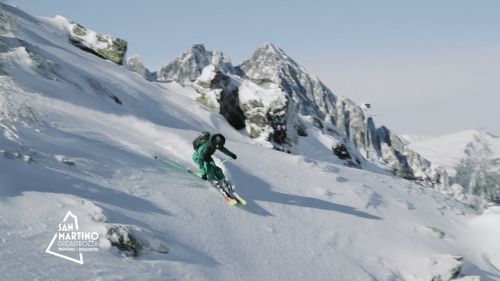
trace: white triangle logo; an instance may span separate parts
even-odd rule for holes
[[[80,264],[83,264],[83,257],[82,253],[79,253],[79,259],[77,259],[52,251],[51,249],[58,235],[57,231],[53,237],[45,252],[64,259]],[[62,222],[64,223],[71,217],[72,219],[73,217],[75,230],[79,230],[78,221],[77,216],[76,216],[69,211],[68,211]]]

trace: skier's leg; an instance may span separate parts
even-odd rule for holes
[[[216,176],[219,181],[223,181],[225,178],[225,176],[222,170],[222,169],[217,166],[213,166],[215,167],[215,172]]]
[[[194,163],[198,165],[199,171],[201,176],[206,175],[207,173],[207,171],[205,163],[200,158],[199,160],[199,155],[198,151],[195,151],[193,154],[192,159]]]
[[[226,179],[224,174],[221,168],[217,166],[216,165],[214,161],[213,161],[211,162],[210,163],[211,169],[213,169],[213,172],[217,182],[218,182],[218,185],[222,187],[224,190],[229,191],[231,188],[231,186]]]
[[[219,180],[217,171],[218,167],[215,164],[214,160],[211,157],[210,161],[205,163],[208,181],[217,181]]]

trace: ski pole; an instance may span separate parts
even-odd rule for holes
[[[159,158],[159,157],[155,155],[154,158],[160,162],[171,166],[177,168],[181,170],[189,170],[187,169],[186,168],[181,166],[175,162],[161,158]]]
[[[188,168],[182,166],[176,162],[165,159],[163,157],[161,158],[156,155],[153,158],[164,164],[176,168],[180,171],[187,172],[192,175],[198,178],[200,177],[197,173]]]

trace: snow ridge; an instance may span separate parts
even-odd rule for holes
[[[431,161],[435,167],[438,167],[446,171],[449,175],[449,181],[451,185],[459,183],[460,187],[455,187],[457,196],[478,196],[497,203],[500,202],[500,138],[483,130],[469,130],[438,137],[429,137],[407,136],[403,137],[410,147],[423,155]]]
[[[2,71],[0,80],[0,271],[6,280],[199,280],[455,280],[459,278],[494,280],[499,279],[498,224],[499,211],[493,207],[480,216],[469,207],[418,184],[378,172],[348,168],[325,154],[323,148],[334,144],[334,132],[323,134],[329,127],[297,115],[309,137],[302,137],[295,148],[310,156],[283,153],[258,145],[256,140],[230,126],[223,117],[192,100],[200,94],[191,87],[183,87],[176,83],[151,83],[126,68],[74,47],[52,20],[33,17],[13,7],[1,5],[6,15],[15,20],[16,32],[0,36]],[[208,184],[187,173],[154,160],[151,155],[157,153],[186,167],[193,168],[191,140],[202,130],[224,133],[228,147],[238,155],[238,160],[222,162],[224,155],[215,154],[214,159],[248,202],[244,208],[229,207]],[[84,254],[84,266],[44,253],[67,210],[77,216],[81,228],[99,233],[100,252]],[[230,93],[232,86],[259,87],[233,75],[220,76],[210,80]],[[260,101],[264,107],[273,108],[265,92],[259,92],[244,102]],[[352,148],[339,149],[340,155]]]

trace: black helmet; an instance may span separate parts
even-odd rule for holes
[[[225,137],[221,134],[216,134],[212,136],[212,142],[215,146],[219,147],[223,147],[225,143]]]

